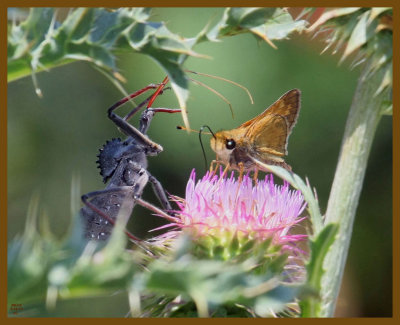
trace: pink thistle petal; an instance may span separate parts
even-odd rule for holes
[[[295,244],[305,239],[308,235],[290,235],[290,230],[305,218],[300,216],[306,207],[301,191],[291,190],[287,181],[282,185],[275,184],[272,173],[254,184],[248,174],[244,175],[241,182],[235,178],[233,171],[228,178],[221,169],[219,175],[207,172],[197,183],[195,169],[191,173],[186,188],[185,200],[175,196],[171,198],[177,203],[178,209],[176,213],[179,219],[176,223],[163,226],[165,228],[177,226],[182,229],[191,228],[201,235],[206,235],[214,231],[229,231],[233,233],[241,233],[245,235],[253,233],[262,239],[272,237],[275,244],[282,244],[296,251]]]

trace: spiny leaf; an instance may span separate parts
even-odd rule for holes
[[[272,42],[272,40],[278,40],[286,38],[293,32],[296,31],[301,32],[305,27],[307,23],[303,20],[295,21],[287,11],[287,10],[280,8],[229,8],[225,10],[222,20],[207,34],[208,39],[213,40],[217,40],[222,37],[226,36],[230,36],[243,33],[251,33],[265,41],[274,48],[277,48]]]
[[[181,295],[185,299],[193,299],[198,307],[203,304],[203,298],[207,306],[206,309],[224,305],[225,306],[233,306],[236,304],[243,304],[249,306],[253,306],[263,316],[267,315],[264,313],[277,312],[283,310],[288,302],[292,301],[300,288],[297,286],[289,286],[285,285],[270,275],[264,273],[263,275],[254,275],[241,265],[235,265],[220,261],[198,260],[185,256],[184,259],[165,262],[161,261],[157,261],[149,265],[149,272],[145,274],[142,279],[142,283],[146,289],[144,292],[151,292],[173,296]],[[266,284],[271,282],[271,286]]]
[[[385,101],[382,103],[382,107],[381,114],[384,115],[393,115],[393,106],[392,101]]]
[[[310,240],[310,259],[306,265],[307,271],[307,281],[306,283],[309,288],[314,291],[314,297],[310,295],[300,302],[303,317],[318,317],[321,306],[321,302],[318,296],[321,288],[321,281],[322,277],[325,272],[323,265],[326,256],[334,240],[338,230],[338,225],[334,224],[329,224],[323,228],[316,238]]]
[[[370,15],[368,19],[370,22],[372,21],[383,13],[389,11],[393,9],[389,7],[375,7],[370,9]]]
[[[164,69],[168,75],[182,111],[182,115],[186,128],[190,129],[187,113],[186,104],[189,95],[188,86],[188,81],[184,74],[182,66],[188,56],[205,57],[194,52],[193,48],[197,43],[208,40],[216,41],[225,36],[249,32],[265,40],[274,46],[271,40],[285,38],[294,31],[301,31],[305,25],[305,21],[294,21],[290,15],[285,9],[273,8],[229,8],[225,11],[224,16],[214,29],[208,33],[206,28],[192,38],[184,38],[169,31],[164,23],[148,21],[150,14],[150,8],[122,8],[115,10],[109,10],[98,8],[74,8],[63,22],[58,22],[53,8],[32,8],[27,20],[18,25],[13,24],[9,29],[8,42],[8,80],[11,81],[26,75],[31,71],[37,94],[41,93],[34,73],[40,71],[77,60],[87,61],[107,75],[118,88],[122,88],[117,78],[116,55],[118,51],[132,51],[150,56]]]
[[[342,57],[340,61],[342,61],[349,55],[368,41],[368,39],[372,37],[373,33],[373,28],[371,32],[371,26],[372,25],[368,23],[369,12],[364,12],[359,18],[359,20],[352,32]],[[372,26],[372,28],[375,27],[377,26]]]
[[[356,12],[362,8],[358,7],[348,7],[346,8],[337,8],[325,11],[313,24],[313,25],[308,28],[308,32],[313,32],[322,25],[324,24],[331,19],[343,16],[346,16],[355,12]]]
[[[329,48],[334,44],[336,44],[333,54],[343,47],[344,51],[339,63],[341,63],[352,54],[356,53],[352,67],[367,62],[370,70],[370,76],[379,69],[386,69],[381,85],[377,88],[375,96],[379,94],[387,88],[392,88],[392,74],[390,70],[392,69],[392,33],[393,17],[392,8],[364,8],[343,8],[327,9],[321,16],[307,31],[314,32],[319,28],[323,29],[328,28],[332,31],[328,36],[326,40],[328,44],[323,52]]]

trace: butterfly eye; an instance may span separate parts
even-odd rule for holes
[[[231,150],[235,148],[236,144],[236,142],[232,139],[230,139],[226,141],[226,148],[229,150]]]

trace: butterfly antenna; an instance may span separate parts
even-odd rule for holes
[[[249,90],[244,86],[231,80],[221,77],[208,74],[204,73],[201,73],[189,70],[185,70],[186,72],[204,76],[220,80],[230,83],[242,89],[246,92],[249,97],[251,104],[254,104],[254,102],[251,94]]]
[[[179,125],[175,127],[180,130],[186,130],[186,131],[199,133],[200,131],[189,128],[184,127],[184,126]],[[202,134],[207,134],[212,135],[212,133],[208,132],[202,132]]]
[[[206,173],[208,169],[208,164],[204,147],[202,141],[201,135],[204,128],[208,128],[208,129],[211,133],[214,138],[216,139],[216,137],[212,130],[211,130],[209,126],[205,125],[204,125],[200,128],[199,133],[199,139],[201,146],[203,154],[203,155],[205,162],[205,169]]]
[[[229,105],[230,110],[232,115],[232,118],[234,118],[234,114],[232,106],[228,99],[227,99],[220,93],[214,89],[207,85],[197,80],[191,78],[187,78],[191,81],[202,86],[216,94],[218,96]]]

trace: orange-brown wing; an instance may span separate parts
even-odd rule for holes
[[[279,115],[273,114],[267,114],[251,126],[246,135],[246,138],[250,141],[252,149],[260,154],[264,152],[269,153],[275,155],[282,156],[287,154],[287,141],[289,133],[288,124],[285,118]]]
[[[240,126],[239,128],[243,127],[247,129],[245,136],[251,143],[254,150],[260,153],[264,152],[282,156],[287,154],[287,141],[292,129],[296,123],[300,107],[300,91],[297,89],[293,89],[282,96],[273,104],[262,113],[256,117]]]
[[[294,126],[297,120],[299,114],[300,108],[300,99],[301,93],[299,89],[294,89],[289,91],[283,95],[273,104],[265,111],[269,114],[276,114],[282,116],[286,119],[288,125],[289,133],[290,133]]]
[[[283,95],[263,112],[254,118],[242,124],[238,128],[247,128],[251,125],[256,122],[262,117],[267,114],[275,114],[283,116],[287,119],[289,131],[293,129],[298,117],[300,109],[300,101],[301,91],[298,89],[292,89]]]

